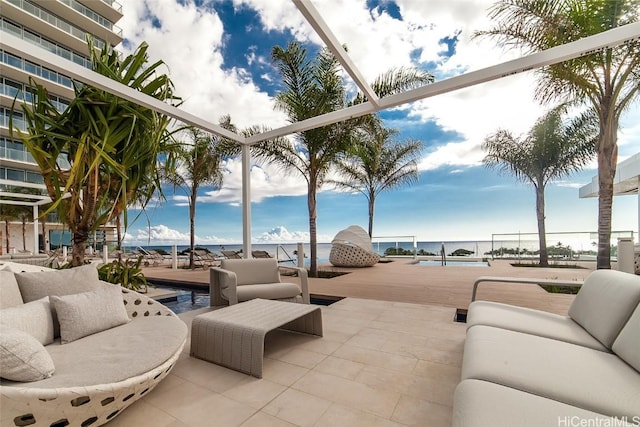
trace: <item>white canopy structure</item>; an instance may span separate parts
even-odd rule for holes
[[[638,241],[640,244],[640,152],[621,162],[617,165],[616,174],[614,181],[614,196],[627,195],[637,195],[638,201]],[[579,198],[587,198],[598,197],[599,191],[598,176],[594,176],[591,183],[579,188]]]
[[[356,225],[352,225],[345,229],[338,232],[332,241],[332,243],[350,243],[368,251],[373,252],[373,247],[370,236],[368,234],[364,229]]]
[[[380,111],[419,100],[453,91],[590,54],[601,49],[626,43],[640,38],[640,23],[634,23],[619,27],[563,45],[492,66],[453,77],[402,93],[383,98],[379,98],[365,80],[355,64],[323,18],[310,0],[293,0],[294,4],[345,69],[361,91],[367,95],[367,102],[284,126],[280,128],[246,137],[226,130],[211,121],[169,105],[110,79],[25,41],[4,32],[0,40],[0,48],[14,53],[28,60],[34,60],[50,69],[83,83],[88,84],[176,119],[181,122],[233,140],[242,145],[243,179],[243,254],[251,254],[250,169],[250,145],[276,137],[288,135]],[[11,186],[24,186],[20,182],[4,180],[0,185]],[[30,204],[36,205],[42,202],[31,200]]]

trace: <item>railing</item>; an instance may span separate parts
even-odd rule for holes
[[[8,2],[38,18],[54,26],[60,30],[78,39],[83,42],[86,42],[87,36],[89,33],[70,23],[55,16],[26,0],[7,0]],[[92,35],[95,44],[100,50],[107,44],[104,40],[98,37]]]
[[[550,260],[556,259],[595,260],[597,249],[598,232],[579,231],[577,232],[560,232],[546,233],[547,246]],[[525,259],[538,257],[539,251],[539,244],[538,233],[498,233],[492,234],[491,245],[491,259],[500,258]],[[612,247],[611,256],[615,257],[617,253],[617,247],[614,243],[617,238],[634,238],[634,231],[611,231],[611,237]]]
[[[390,243],[395,246],[396,252],[394,253],[398,254],[402,248],[401,243],[411,243],[411,249],[410,250],[414,259],[418,258],[417,257],[417,239],[415,235],[409,235],[405,236],[376,236],[372,237],[372,242],[374,250],[380,255],[383,255],[386,249],[394,246],[389,246]],[[380,245],[386,246],[387,248],[380,249]]]
[[[2,63],[19,69],[26,72],[69,88],[73,89],[73,83],[71,79],[56,72],[12,54],[0,49],[0,63]]]
[[[114,9],[119,12],[122,12],[122,5],[116,1],[112,0],[100,0],[104,3],[108,5]]]
[[[0,95],[5,95],[11,98],[14,98],[20,101],[30,103],[37,99],[37,96],[33,95],[25,86],[20,83],[5,79],[0,78]],[[63,111],[68,107],[70,101],[54,95],[49,95],[49,99],[59,113]]]
[[[101,26],[108,29],[117,35],[122,37],[122,29],[121,29],[106,18],[100,15],[94,11],[88,8],[74,0],[57,0],[63,3],[97,23]]]

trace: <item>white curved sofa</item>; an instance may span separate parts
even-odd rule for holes
[[[469,307],[462,371],[462,380],[456,389],[454,401],[453,425],[457,427],[509,426],[524,427],[590,425],[640,426],[640,276],[611,270],[598,270],[588,276],[572,304],[567,316],[487,301],[475,301]]]
[[[90,265],[72,269],[17,273],[0,270],[0,327],[21,327],[39,338],[39,325],[34,322],[21,322],[16,314],[29,307],[41,304],[40,295],[47,294],[50,306],[59,309],[53,317],[59,316],[60,332],[51,343],[44,346],[55,368],[52,376],[28,382],[10,381],[5,378],[5,370],[0,371],[0,425],[5,426],[97,426],[106,423],[152,389],[169,373],[181,352],[187,337],[187,327],[177,316],[161,304],[141,294],[98,280],[96,267]],[[118,305],[118,295],[122,295],[122,306],[117,306],[121,324],[63,343],[65,339],[74,338],[68,333],[77,327],[101,328],[91,319],[78,320],[92,311],[99,312],[107,303],[91,308],[91,297],[102,292],[114,293]],[[59,301],[66,303],[80,301],[80,307],[60,305]],[[69,312],[65,311],[69,307],[78,310]],[[4,357],[6,348],[2,347]]]

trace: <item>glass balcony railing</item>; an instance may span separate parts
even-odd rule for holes
[[[20,83],[11,81],[11,80],[0,78],[0,94],[28,103],[32,103],[37,97],[29,91],[28,88]],[[50,101],[59,112],[63,111],[69,106],[69,101],[54,95],[49,95]]]
[[[90,9],[79,3],[75,0],[58,0],[97,23],[103,27],[108,29],[117,35],[122,37],[122,30],[107,19]]]
[[[104,3],[107,4],[114,9],[119,12],[122,12],[122,5],[116,1],[112,0],[100,0]]]
[[[72,89],[73,89],[73,83],[70,78],[53,71],[27,60],[0,49],[0,64],[8,65],[16,68],[31,74]]]

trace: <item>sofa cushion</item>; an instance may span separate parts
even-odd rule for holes
[[[43,345],[47,345],[53,342],[54,338],[54,330],[52,314],[48,296],[44,298],[21,305],[0,310],[0,323],[20,330],[30,335]]]
[[[24,332],[0,323],[0,373],[2,378],[14,381],[26,382],[42,380],[51,376],[55,369],[52,359],[43,345],[30,335]]]
[[[235,272],[238,284],[255,284],[279,282],[280,280],[277,261],[274,257],[273,259],[225,259],[221,261],[221,268]],[[223,283],[223,287],[226,287],[226,283]]]
[[[292,298],[301,294],[299,287],[293,283],[265,283],[267,284],[253,285],[245,285],[237,287],[237,296],[239,302],[257,298],[268,299],[283,299]],[[226,297],[228,297],[227,289],[223,289],[222,294]]]
[[[614,354],[595,350],[560,341],[487,326],[477,325],[468,330],[465,344],[462,371],[462,379],[478,379],[492,382],[524,391],[608,416],[629,417],[638,416],[640,405],[640,374]]]
[[[471,379],[462,381],[456,388],[454,397],[453,426],[458,427],[514,426],[525,427],[587,425],[581,424],[582,420],[590,422],[590,425],[606,425],[623,427],[632,425],[620,419],[614,419],[610,417],[539,396],[489,382]]]
[[[637,370],[640,374],[640,304],[636,309],[627,323],[621,331],[613,345],[613,351],[622,359]],[[637,413],[640,417],[640,408]]]
[[[9,269],[2,269],[0,272],[0,309],[11,307],[23,304],[23,301],[21,293],[13,272]]]
[[[3,382],[1,386],[14,386],[34,388],[54,388],[108,384],[126,380],[150,371],[163,363],[183,347],[187,334],[187,328],[184,322],[173,316],[150,316],[140,317],[133,321],[83,338],[63,345],[58,340],[46,347],[56,367],[55,376],[39,381],[28,383]]]
[[[51,302],[55,310],[60,326],[61,343],[65,344],[86,336],[126,323],[130,321],[125,308],[121,290],[119,285],[106,285],[103,289],[63,296],[50,296]]]
[[[578,324],[569,317],[532,309],[500,303],[484,301],[477,301],[470,304],[467,319],[467,328],[478,325],[492,326],[563,341],[603,351],[610,351]]]
[[[569,316],[573,319],[605,346],[610,349],[620,331],[631,315],[633,311],[640,302],[640,277],[630,274],[613,270],[596,270],[588,276],[569,309]]]
[[[95,265],[87,265],[68,269],[37,272],[14,273],[24,301],[27,302],[39,299],[43,297],[53,295],[60,296],[84,292],[101,288],[102,286],[99,282],[98,272]]]

